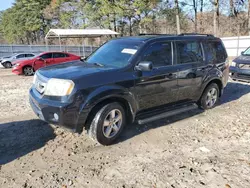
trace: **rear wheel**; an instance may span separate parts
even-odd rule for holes
[[[119,103],[115,102],[106,105],[101,108],[97,113],[92,121],[92,122],[88,131],[90,137],[94,140],[98,142],[103,145],[109,145],[113,143],[115,139],[119,136],[122,131],[123,127],[124,127],[126,122],[126,118],[125,113],[123,108]]]
[[[11,68],[12,66],[13,65],[9,62],[5,62],[4,65],[5,68]]]
[[[34,72],[33,67],[29,66],[27,66],[23,68],[23,72],[25,76],[30,76],[34,74]]]
[[[200,104],[201,108],[206,109],[210,109],[214,107],[218,101],[219,97],[219,89],[217,84],[213,83],[208,86],[207,87],[203,93],[203,94],[200,100]]]

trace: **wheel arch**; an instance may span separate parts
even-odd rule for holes
[[[219,96],[220,98],[223,92],[223,84],[221,80],[217,78],[213,78],[215,79],[212,79],[205,84],[205,86],[204,86],[201,94],[200,97],[202,96],[205,90],[210,84],[214,83],[218,85],[219,89]]]
[[[32,67],[32,68],[35,73],[34,67],[31,65],[27,64],[22,67],[22,72],[24,75],[24,68],[28,67]]]
[[[123,107],[126,114],[126,117],[127,123],[131,123],[133,122],[135,117],[135,113],[133,108],[129,101],[123,97],[119,96],[110,96],[106,98],[104,98],[102,99],[95,104],[93,106],[89,112],[86,119],[84,125],[83,123],[83,127],[80,128],[80,130],[84,127],[87,129],[88,129],[91,123],[91,122],[95,115],[98,111],[100,109],[107,104],[114,102],[118,102]]]
[[[5,65],[6,63],[10,63],[11,65],[12,66],[13,66],[11,61],[7,60],[8,61],[4,61],[0,63]]]

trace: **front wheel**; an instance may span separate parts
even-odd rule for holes
[[[211,84],[207,87],[203,93],[201,98],[200,100],[200,104],[201,108],[206,109],[204,110],[209,109],[210,109],[214,107],[218,101],[219,97],[219,89],[217,84],[213,83]]]
[[[13,65],[9,62],[5,62],[4,65],[5,68],[11,68],[12,66]]]
[[[32,67],[30,66],[26,66],[25,68],[24,66],[23,72],[25,76],[30,76],[34,74],[34,71]]]
[[[97,113],[92,121],[92,122],[88,131],[90,137],[94,140],[98,142],[103,145],[109,145],[113,143],[115,139],[119,136],[122,131],[123,127],[125,126],[126,120],[124,109],[119,103],[115,102],[106,105],[101,108]]]

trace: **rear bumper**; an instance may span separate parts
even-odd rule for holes
[[[63,103],[56,101],[46,100],[41,98],[36,95],[35,91],[31,87],[30,92],[29,101],[32,108],[35,114],[42,120],[55,125],[61,126],[73,132],[81,132],[83,128],[85,122],[89,113],[88,109],[84,111],[80,113],[79,112],[79,108],[78,103]]]
[[[235,80],[250,82],[250,70],[242,69],[236,68],[238,67],[233,67],[231,66],[230,68],[231,78]]]

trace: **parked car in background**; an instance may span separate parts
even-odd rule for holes
[[[222,94],[228,80],[229,74],[229,64],[226,51],[221,39],[215,37],[211,35],[193,34],[189,35],[183,34],[170,36],[166,35],[156,35],[121,38],[109,41],[98,49],[84,61],[76,61],[48,67],[38,70],[34,77],[33,85],[30,90],[30,103],[36,115],[43,120],[50,123],[60,125],[77,132],[82,132],[84,125],[91,138],[104,145],[109,145],[119,136],[125,125],[130,124],[135,121],[141,124],[147,123],[174,115],[183,113],[195,109],[199,106],[204,109],[210,109],[214,107]]]
[[[81,58],[81,57],[76,55],[65,52],[44,52],[34,57],[34,58],[16,62],[14,65],[12,72],[18,75],[25,74],[23,75],[29,76],[33,75],[36,70],[43,67],[57,64],[69,61],[78,60],[82,59]]]
[[[230,65],[231,78],[234,80],[249,82],[250,82],[250,48],[249,46],[246,50],[241,53],[241,55],[233,60],[231,66]]]
[[[1,63],[3,59],[10,58],[12,56],[2,56],[4,57],[0,57],[0,63]]]
[[[33,53],[19,53],[8,57],[4,57],[1,61],[1,64],[4,65],[2,66],[6,68],[10,68],[14,65],[13,64],[16,60],[27,59],[34,57],[36,55]]]

